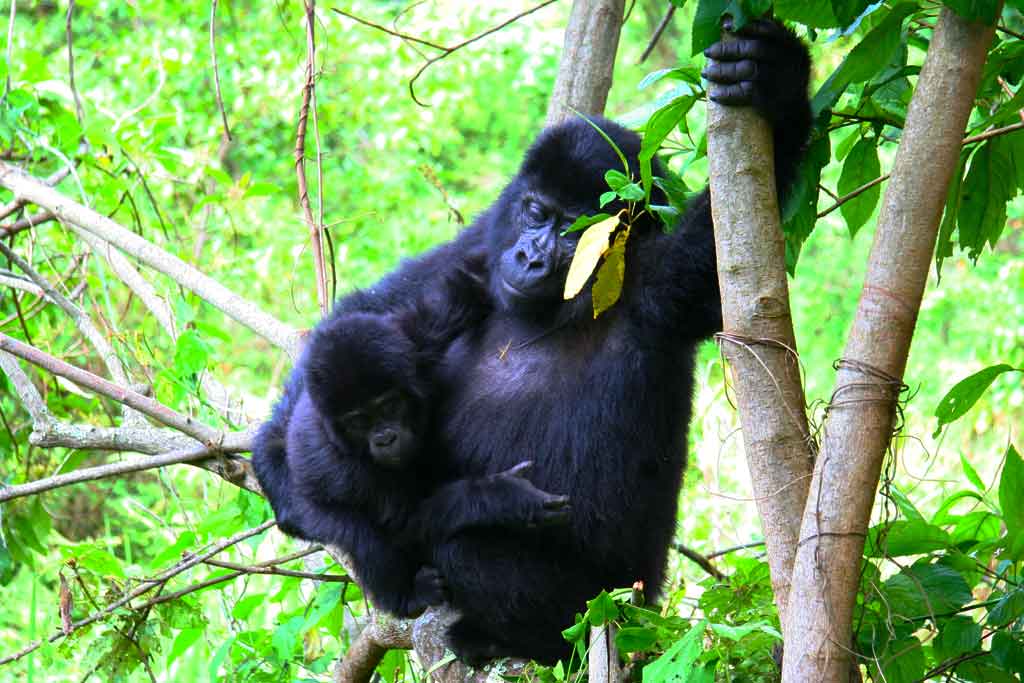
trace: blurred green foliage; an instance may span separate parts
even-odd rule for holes
[[[306,47],[299,2],[219,2],[215,42],[230,142],[216,102],[210,46],[210,3],[78,1],[71,22],[79,119],[68,73],[65,2],[17,3],[0,62],[0,151],[41,177],[56,172],[74,157],[81,161],[60,189],[174,253],[291,324],[308,328],[318,317],[307,232],[298,210],[293,151]],[[1022,259],[1022,132],[965,147],[937,252],[943,274],[929,283],[906,376],[914,391],[866,555],[857,647],[876,658],[867,673],[877,680],[912,680],[957,657],[960,680],[1020,680],[1022,522],[1019,498],[1024,469],[1008,440],[1019,440],[1024,407],[1019,371],[988,372],[980,382],[957,383],[988,366],[1024,367],[1024,263]],[[406,84],[423,62],[416,47],[319,8],[317,114],[324,189],[321,197],[315,164],[307,164],[314,208],[323,203],[338,294],[370,284],[405,257],[451,237],[493,198],[540,127],[557,65],[569,3],[557,3],[433,65],[416,84],[426,109],[411,102]],[[793,280],[793,312],[810,400],[827,400],[860,287],[880,192],[871,191],[816,220],[834,201],[889,168],[935,14],[935,4],[777,0],[776,15],[803,23],[814,44],[816,106],[840,113],[822,117],[794,199],[785,209]],[[67,488],[0,506],[0,657],[59,630],[62,576],[71,620],[81,619],[191,553],[269,519],[263,500],[196,469],[179,467]],[[170,580],[160,594],[225,577],[205,589],[140,610],[125,610],[0,669],[0,680],[82,681],[212,680],[243,681],[322,680],[367,607],[356,585],[324,582],[312,588],[293,577],[251,575],[235,579],[227,568],[204,567]],[[289,366],[279,351],[158,275],[151,279],[174,310],[179,336],[173,341],[100,260],[86,257],[82,242],[53,222],[11,239],[19,251],[95,316],[137,379],[149,381],[158,400],[217,426],[232,427],[208,404],[203,382],[216,378],[242,399],[244,422],[265,417]],[[674,557],[663,606],[633,605],[626,590],[597,596],[566,637],[579,642],[587,624],[619,623],[619,646],[646,667],[643,680],[772,680],[777,628],[766,567],[753,547],[718,560],[731,582],[716,582],[684,559]],[[636,64],[665,7],[637,2],[624,29],[608,115],[643,127],[650,117],[680,188],[701,188],[707,173],[695,43],[714,38],[718,13],[731,8],[755,16],[769,3],[756,0],[677,2],[681,8],[647,64]],[[718,353],[710,344],[702,352],[689,474],[680,501],[680,539],[704,551],[748,542],[760,536]],[[529,7],[529,3],[366,2],[338,7],[408,33],[451,45]],[[0,479],[13,485],[104,461],[103,454],[33,447],[30,419],[0,374]],[[105,370],[64,314],[29,294],[1,287],[0,330],[102,375]],[[1020,2],[1008,2],[968,132],[1013,124],[1022,101]],[[51,411],[62,420],[106,426],[118,423],[118,406],[50,376],[34,375]],[[246,565],[287,555],[295,545],[272,530],[217,557]],[[420,680],[405,655],[392,652],[378,670],[385,681]],[[534,674],[542,680],[578,679],[580,658]],[[946,2],[966,17],[985,10],[986,3]],[[315,160],[318,146],[310,136],[306,153]]]

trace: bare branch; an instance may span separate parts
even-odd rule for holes
[[[43,210],[34,214],[23,217],[6,226],[0,226],[0,238],[6,238],[23,231],[31,229],[54,219],[54,215],[48,211]]]
[[[122,597],[90,616],[71,624],[67,634],[73,633],[113,613],[136,598],[158,587],[165,585],[169,580],[195,566],[203,563],[208,559],[228,548],[259,534],[274,526],[275,522],[271,520],[256,527],[239,533],[229,538],[219,542],[203,553],[191,556],[152,579],[147,579]],[[0,659],[0,666],[20,659],[43,646],[44,641],[39,640],[12,654]],[[65,633],[59,632],[46,640],[51,643],[65,637]],[[138,606],[140,609],[148,607],[158,601]],[[165,602],[170,597],[165,594],[159,602]]]
[[[751,107],[729,107],[709,102],[707,131],[711,199],[724,330],[716,338],[728,363],[737,401],[748,467],[767,546],[772,585],[781,623],[788,620],[787,600],[800,523],[806,502],[815,445],[808,429],[804,396],[791,313],[785,265],[785,240],[781,229],[774,166],[763,161],[774,157],[771,126]]]
[[[656,28],[647,46],[639,59],[638,63],[643,64],[657,45],[663,33],[671,21],[677,6],[669,2],[669,7],[660,23]]]
[[[307,46],[307,57],[294,153],[300,205],[309,231],[310,243],[314,261],[316,288],[321,315],[326,315],[329,307],[329,298],[322,240],[324,222],[315,220],[310,205],[305,168],[305,152],[307,127],[310,108],[312,102],[315,118],[315,0],[304,0]],[[322,184],[319,188],[319,200],[322,211],[323,199]],[[318,152],[316,164],[320,165],[320,156]]]
[[[13,165],[0,161],[0,185],[14,192],[16,197],[27,200],[49,210],[63,221],[76,225],[170,277],[178,283],[212,304],[234,320],[256,332],[294,357],[298,352],[299,336],[297,331],[263,311],[252,302],[237,295],[212,278],[96,211],[75,202]]]
[[[51,424],[55,419],[50,412],[40,394],[14,356],[0,351],[0,368],[11,381],[19,398],[31,417],[35,428]]]
[[[126,387],[117,385],[94,374],[71,365],[36,348],[0,333],[0,351],[4,351],[28,361],[52,373],[70,380],[83,387],[89,389],[146,414],[164,424],[190,436],[209,446],[217,447],[226,439],[224,434],[175,411],[153,399],[138,393]]]
[[[118,476],[125,474],[163,467],[174,464],[191,463],[211,457],[211,449],[204,446],[197,446],[184,450],[176,451],[159,456],[140,458],[93,467],[85,468],[19,485],[9,486],[0,485],[0,503],[31,495],[35,495],[52,490],[75,484]]]
[[[248,574],[254,574],[275,575],[326,582],[348,582],[352,581],[347,575],[329,574],[323,574],[311,572],[282,569],[273,566],[261,564],[255,565],[245,565],[229,562],[210,559],[205,561],[206,565],[229,569]]]
[[[30,280],[5,272],[0,272],[0,286],[16,289],[27,292],[35,296],[43,297],[44,293],[42,289]]]
[[[603,113],[613,78],[614,65],[625,9],[625,0],[574,0],[565,34],[564,45],[556,81],[550,98],[546,122],[548,126],[553,125],[573,115],[573,110],[589,115],[598,115]]]
[[[727,577],[719,570],[714,565],[707,556],[703,555],[683,544],[676,544],[675,549],[681,554],[702,568],[707,573],[719,581],[725,581]]]
[[[218,109],[220,113],[223,126],[225,139],[230,142],[232,139],[230,128],[227,118],[222,96],[217,58],[216,43],[216,13],[218,0],[212,0],[211,4],[210,19],[210,46],[212,61],[212,66],[214,77],[216,101]]]
[[[966,124],[972,108],[995,27],[968,21],[943,6],[909,107],[906,124],[883,200],[860,301],[838,371],[820,453],[815,464],[810,497],[803,517],[790,594],[790,619],[785,624],[784,681],[847,681],[850,669],[851,629],[865,539],[885,452],[892,439],[902,379],[933,254],[950,180],[957,166]]]

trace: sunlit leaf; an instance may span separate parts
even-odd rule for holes
[[[627,228],[616,235],[614,243],[605,254],[603,262],[598,270],[592,291],[592,304],[595,318],[615,304],[620,297],[625,275],[625,247],[629,232]]]
[[[582,289],[595,269],[601,257],[609,248],[609,241],[612,234],[620,222],[619,215],[615,215],[603,220],[587,228],[582,234],[576,248],[567,276],[563,296],[565,300],[573,299]]]
[[[1002,364],[986,368],[962,380],[952,387],[949,391],[940,401],[935,411],[935,416],[939,421],[933,436],[937,437],[941,432],[942,427],[962,417],[977,401],[985,392],[994,380],[1000,375],[1007,372],[1020,371],[1009,365]]]
[[[1024,530],[1024,476],[1024,461],[1011,443],[1007,450],[1004,465],[999,484],[999,500],[1005,524],[1010,531],[1015,532]]]

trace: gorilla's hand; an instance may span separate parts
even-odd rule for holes
[[[703,52],[709,60],[701,74],[710,84],[708,95],[714,102],[730,105],[752,105],[773,125],[781,123],[796,104],[805,101],[809,78],[810,60],[806,48],[794,34],[779,23],[768,20],[758,20],[749,23],[737,31],[735,40],[715,43]],[[730,17],[723,22],[724,29],[731,32],[733,23]]]
[[[510,526],[529,528],[569,524],[571,510],[568,496],[551,494],[536,487],[523,476],[532,466],[532,461],[524,461],[505,471],[488,477],[484,481],[487,495],[499,496],[503,498],[503,518],[498,522]]]

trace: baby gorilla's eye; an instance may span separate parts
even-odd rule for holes
[[[367,414],[360,412],[352,412],[345,415],[341,419],[342,428],[347,432],[354,434],[363,434],[369,431],[371,424],[371,419]]]

